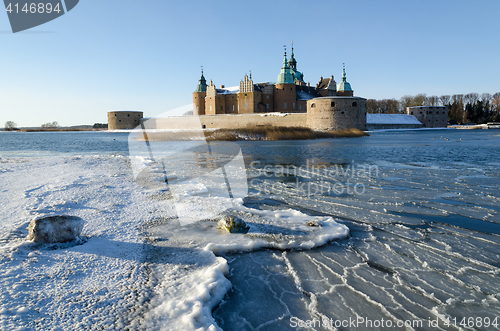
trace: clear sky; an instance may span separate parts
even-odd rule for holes
[[[298,69],[304,73],[304,80],[314,86],[321,76],[328,77],[333,74],[338,83],[344,61],[348,79],[357,96],[379,99],[424,93],[431,95],[500,92],[500,24],[498,20],[500,0],[446,1],[435,0],[295,1],[255,1],[81,0],[73,10],[57,19],[24,32],[12,34],[6,12],[0,15],[0,126],[10,119],[20,126],[39,126],[44,123],[55,121],[64,126],[107,122],[107,110],[142,110],[147,118],[192,102],[192,94],[200,76],[200,66],[204,65],[205,77],[218,85],[235,86],[251,70],[255,82],[276,81],[283,58],[283,45],[294,42]]]

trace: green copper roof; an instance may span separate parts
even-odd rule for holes
[[[294,68],[295,67],[297,62],[296,61],[294,57],[293,50],[292,48],[292,50],[291,57],[289,61],[289,64],[291,68]]]
[[[342,80],[341,82],[337,84],[337,91],[352,91],[351,86],[346,80],[346,76],[345,69],[344,67],[342,76]]]
[[[283,66],[279,75],[278,76],[276,84],[294,84],[294,79],[293,74],[292,74],[288,65],[286,54],[286,51],[285,54],[283,62]]]
[[[297,64],[297,62],[295,58],[294,59],[293,47],[293,43],[292,46],[292,51],[291,56],[289,61],[290,71],[291,72],[293,76],[294,82],[303,82],[303,74],[299,71],[298,71],[296,66]]]
[[[194,92],[206,92],[207,86],[205,78],[202,70],[202,74],[198,84]]]
[[[303,74],[300,72],[296,70],[292,69],[290,69],[290,71],[292,74],[294,78],[294,82],[303,82]]]

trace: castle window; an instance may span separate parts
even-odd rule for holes
[[[412,110],[411,113],[412,116],[414,114]]]
[[[269,107],[269,104],[266,104],[266,108],[268,111]]]
[[[300,104],[299,107],[300,111],[302,108],[302,106]]]
[[[344,114],[344,111],[341,111],[341,114]]]
[[[352,105],[353,107],[357,107],[357,102],[353,102]]]
[[[205,129],[206,127],[205,123],[204,125],[203,123],[202,128]]]
[[[277,103],[275,103],[275,109],[277,109]]]
[[[245,98],[247,95],[248,94],[245,94]]]
[[[287,109],[287,103],[284,103],[284,109]]]
[[[233,108],[235,108],[233,104],[232,109],[233,113],[235,109]]]
[[[229,111],[229,106],[226,106],[226,111]]]
[[[289,89],[292,90],[292,88]]]
[[[266,98],[269,99],[269,95],[267,95]]]
[[[245,109],[248,109],[248,105],[249,104],[245,103]]]
[[[196,108],[197,112],[199,111],[199,107]]]
[[[335,107],[335,102],[331,102],[331,107]]]
[[[212,112],[212,106],[210,106],[210,112]]]
[[[295,103],[293,103],[293,109],[295,109]]]
[[[118,121],[121,122],[121,120]]]
[[[223,111],[223,106],[221,104],[221,111]]]
[[[315,104],[313,102],[311,105],[311,108],[314,108],[315,106]]]
[[[128,117],[130,117],[130,114],[127,114]]]

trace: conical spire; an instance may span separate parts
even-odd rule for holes
[[[343,68],[342,79],[340,83],[338,83],[337,87],[337,91],[352,91],[351,85],[348,83],[346,79],[345,64],[343,64]]]
[[[203,74],[203,66],[201,69],[201,76],[199,80],[199,84],[197,86],[195,90],[195,92],[206,92],[207,87],[206,80]]]
[[[286,52],[285,50],[284,56],[283,65],[282,69],[289,69],[287,58]]]
[[[291,57],[289,61],[289,65],[291,69],[296,70],[296,63],[297,63],[294,57],[293,46],[293,40],[292,42],[292,46]]]
[[[289,63],[290,71],[292,73],[294,80],[294,82],[304,82],[303,79],[303,74],[297,70],[297,62],[295,58],[294,59],[294,55],[293,40],[292,42],[292,51],[290,59],[288,63]]]
[[[286,48],[285,48],[283,64],[280,74],[278,76],[276,84],[294,84],[294,79],[289,67],[288,64],[286,52]]]

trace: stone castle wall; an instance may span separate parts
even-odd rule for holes
[[[343,97],[333,96],[312,99],[307,102],[307,113],[276,113],[244,114],[226,115],[226,114],[195,116],[186,116],[150,119],[144,122],[148,129],[164,129],[168,130],[183,129],[197,130],[200,129],[217,129],[221,128],[234,129],[242,129],[248,127],[268,126],[291,127],[308,127],[315,130],[332,130],[356,128],[362,130],[366,130],[366,99],[357,97]],[[249,98],[251,93],[248,93]]]
[[[221,128],[234,129],[240,129],[248,127],[263,126],[298,127],[306,127],[307,117],[306,113],[295,114],[262,113],[264,114],[249,114],[227,115],[219,115],[191,116],[184,116],[164,118],[156,118],[144,120],[147,129],[160,129],[171,130],[178,129],[197,130],[201,128],[208,129],[217,129]]]
[[[132,129],[136,127],[140,124],[140,121],[143,117],[143,112],[137,111],[109,111],[108,114],[108,130],[127,129]]]
[[[406,110],[407,114],[415,116],[426,128],[447,127],[448,121],[448,108],[443,106],[419,106],[415,107],[407,107]]]

